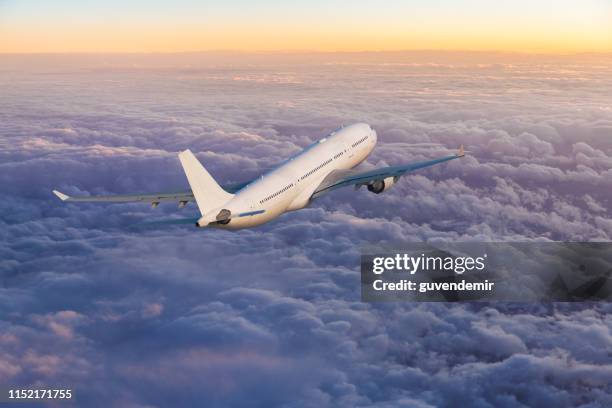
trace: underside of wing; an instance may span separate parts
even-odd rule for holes
[[[326,193],[342,187],[353,185],[358,187],[364,185],[368,185],[390,178],[396,180],[401,176],[409,172],[459,158],[464,156],[463,146],[461,146],[457,154],[452,155],[432,160],[412,163],[403,165],[391,166],[370,170],[335,170],[328,175],[317,188],[311,197],[314,199]]]

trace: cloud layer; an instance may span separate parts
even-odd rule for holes
[[[392,406],[423,407],[454,406],[460,401],[479,407],[549,406],[611,406],[612,325],[610,305],[414,304],[363,304],[359,298],[359,247],[363,244],[417,240],[611,240],[612,224],[609,212],[612,188],[612,80],[610,60],[491,56],[423,55],[339,56],[303,62],[294,57],[238,58],[231,62],[156,60],[108,62],[70,61],[15,70],[7,63],[0,80],[0,238],[0,384],[70,385],[80,406]],[[190,147],[217,178],[227,183],[248,180],[342,123],[369,121],[379,132],[379,144],[367,165],[384,165],[437,157],[465,144],[468,157],[406,177],[382,196],[348,189],[332,193],[304,209],[257,229],[237,232],[200,231],[187,227],[145,228],[134,225],[176,213],[174,205],[163,205],[154,211],[140,204],[98,205],[62,205],[49,193],[53,187],[69,193],[123,193],[187,189],[176,153]],[[187,217],[197,210],[188,207],[180,212]]]

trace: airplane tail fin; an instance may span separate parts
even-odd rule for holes
[[[221,206],[230,200],[234,196],[222,188],[213,178],[193,154],[189,149],[179,153],[179,159],[186,175],[201,214],[203,215]]]

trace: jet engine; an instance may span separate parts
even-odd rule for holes
[[[396,183],[399,177],[389,177],[382,180],[377,180],[367,185],[367,190],[376,194],[379,194],[387,190]]]

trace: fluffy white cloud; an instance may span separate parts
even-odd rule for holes
[[[152,406],[241,406],[247,401],[255,406],[453,406],[462,401],[473,406],[612,406],[610,359],[612,321],[609,305],[363,304],[359,298],[359,245],[371,243],[439,239],[462,240],[609,240],[612,236],[611,207],[612,119],[609,61],[515,58],[490,65],[484,56],[417,55],[350,56],[233,60],[226,66],[196,60],[196,67],[130,68],[114,66],[104,69],[54,70],[42,75],[37,67],[0,77],[0,135],[0,382],[12,384],[70,384],[81,405]],[[175,152],[191,147],[221,181],[248,180],[337,126],[359,120],[372,123],[381,137],[369,165],[381,165],[437,157],[465,144],[469,156],[407,177],[382,196],[348,189],[327,195],[312,206],[257,229],[237,232],[201,231],[187,227],[145,228],[134,225],[175,213],[175,206],[163,205],[154,211],[140,204],[66,206],[49,194],[53,187],[72,193],[117,193],[187,189]]]

